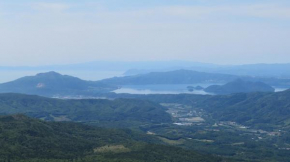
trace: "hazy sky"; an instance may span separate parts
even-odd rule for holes
[[[61,0],[0,0],[0,65],[38,65],[74,63],[101,60],[127,60],[131,61],[158,60],[181,60],[225,64],[258,63],[290,63],[290,0],[284,0]]]

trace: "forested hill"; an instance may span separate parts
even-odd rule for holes
[[[182,161],[201,162],[199,161],[210,162],[215,162],[222,161],[222,159],[208,155],[202,155],[192,151],[187,151],[180,148],[153,144],[149,144],[151,142],[155,142],[158,140],[153,137],[132,132],[128,130],[110,130],[101,128],[97,128],[75,123],[66,123],[46,122],[29,118],[23,115],[14,115],[10,116],[0,116],[0,141],[1,145],[0,150],[0,161],[19,162],[36,162],[40,161],[51,162],[61,162],[65,161],[84,162],[82,161],[91,162],[99,161],[114,162],[134,162],[171,161],[173,162]],[[145,141],[149,143],[144,143]]]
[[[48,72],[46,73],[40,73],[35,76],[29,76],[23,77],[14,81],[9,82],[0,84],[0,93],[16,93],[31,94],[47,96],[66,95],[92,95],[100,93],[107,92],[114,90],[117,87],[101,83],[90,81],[85,81],[78,78],[66,75],[62,75],[58,73],[54,72]]]
[[[30,95],[14,94],[0,94],[0,114],[6,114],[23,113],[33,117],[40,118],[45,120],[58,121],[71,121],[86,122],[102,124],[109,124],[111,123],[113,127],[124,124],[132,125],[134,124],[157,123],[166,123],[171,122],[171,118],[164,108],[158,104],[149,101],[132,99],[126,99],[106,100],[100,99],[78,100],[66,100],[54,99]]]
[[[224,85],[213,85],[208,87],[204,89],[204,91],[216,94],[226,94],[239,93],[260,92],[273,92],[276,90],[272,87],[262,82],[257,82],[245,81],[241,79],[237,79]]]
[[[237,79],[242,79],[246,81],[257,82],[263,82],[271,86],[286,87],[290,87],[290,79],[262,77],[242,75],[241,76],[237,75],[223,74],[218,73],[202,72],[195,71],[189,70],[174,70],[176,71],[160,72],[153,72],[149,73],[130,76],[120,77],[116,77],[102,80],[96,82],[107,84],[119,86],[126,85],[137,85],[160,84],[197,84],[204,83],[209,84],[226,83],[231,82]]]
[[[288,91],[273,93],[251,93],[247,94],[245,93],[230,95],[220,96],[216,96],[210,97],[202,101],[202,100],[195,102],[195,106],[201,107],[208,111],[212,114],[214,118],[224,121],[235,121],[242,124],[249,126],[253,126],[258,128],[269,129],[273,129],[277,128],[290,130],[290,121],[289,123],[290,115],[290,90],[286,90]]]
[[[224,95],[208,96],[210,95],[192,95],[188,94],[172,95],[127,95],[127,97],[134,97],[142,99],[150,100],[155,102],[164,103],[179,103],[187,105],[191,105],[196,108],[199,108],[205,110],[210,113],[212,117],[219,121],[234,121],[241,124],[248,126],[264,129],[285,129],[290,130],[290,89],[282,92],[265,92],[243,93]]]
[[[204,83],[225,83],[233,80],[238,78],[238,76],[223,74],[219,74],[200,72],[188,70],[175,70],[177,71],[163,72],[154,72],[146,74],[136,75],[132,76],[118,77],[107,79],[100,81],[100,83],[103,83],[115,85],[129,85],[160,84],[183,84]]]
[[[244,125],[256,127],[256,128],[271,129],[281,128],[285,129],[290,130],[290,90],[279,92],[264,92],[242,93],[233,94],[225,95],[217,95],[213,96],[209,95],[176,94],[158,95],[131,95],[127,94],[111,95],[109,96],[117,98],[122,97],[143,99],[144,100],[148,100],[159,103],[178,103],[188,105],[206,110],[213,117],[219,121],[234,121]]]

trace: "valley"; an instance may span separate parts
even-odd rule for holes
[[[239,79],[224,84],[213,79],[209,82],[209,78],[232,79],[237,77],[225,75],[202,73],[182,70],[162,74],[156,73],[145,75],[111,79],[100,81],[87,81],[54,72],[42,73],[35,76],[21,78],[12,82],[1,84],[3,92],[10,91],[14,93],[0,93],[0,115],[23,114],[44,121],[63,123],[72,122],[107,129],[116,129],[136,132],[146,136],[146,140],[141,142],[173,147],[180,149],[193,151],[205,155],[210,155],[231,161],[251,161],[260,162],[277,160],[282,161],[289,158],[288,153],[290,149],[289,131],[290,127],[288,108],[289,102],[289,90],[274,92],[274,87],[255,80],[247,81]],[[89,150],[97,154],[105,154],[112,152],[118,157],[128,155],[130,159],[135,153],[146,146],[140,146],[127,141],[127,143],[110,143],[106,142]],[[145,78],[149,76],[158,76],[155,84],[144,85],[137,83],[138,77]],[[172,82],[165,79],[173,74],[180,73],[180,78],[172,80],[175,84],[162,84]],[[206,87],[212,87],[223,95],[205,93]],[[120,85],[111,83],[122,81],[126,82],[127,78],[136,85]],[[89,159],[105,158],[91,154],[87,156],[81,156]],[[189,75],[188,84],[184,81],[178,82]],[[191,81],[197,78],[202,79],[201,83]],[[127,92],[124,87],[130,87]],[[130,94],[132,90],[138,90]],[[175,160],[175,156],[170,158]],[[145,155],[141,152],[140,156]]]
[[[0,0],[0,162],[290,162],[290,0],[235,0],[74,0]]]
[[[236,159],[246,159],[255,161],[259,159],[263,161],[274,158],[283,159],[283,156],[287,157],[287,153],[284,151],[285,155],[281,156],[281,153],[279,156],[273,155],[284,150],[289,150],[289,143],[284,143],[280,140],[289,134],[281,130],[267,131],[265,130],[252,128],[232,121],[223,121],[215,120],[208,112],[203,109],[195,108],[189,105],[174,103],[162,103],[161,105],[167,108],[167,112],[173,117],[173,121],[171,124],[155,125],[148,127],[140,127],[149,134],[157,137],[167,144],[175,146],[179,146],[184,148],[198,150],[207,153],[229,157]],[[269,153],[269,155],[263,159],[259,158],[266,149]]]

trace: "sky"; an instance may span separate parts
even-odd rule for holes
[[[32,66],[58,64],[69,64],[96,61],[158,61],[181,60],[220,64],[282,63],[290,63],[290,0],[137,0],[26,0],[0,0],[0,66],[19,66],[28,65]]]

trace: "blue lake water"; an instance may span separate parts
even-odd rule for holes
[[[118,94],[122,93],[137,94],[180,94],[184,93],[189,94],[200,94],[205,95],[209,94],[213,95],[210,93],[208,93],[202,90],[198,90],[192,91],[193,92],[188,91],[187,86],[201,86],[205,88],[214,84],[206,84],[203,83],[199,84],[161,84],[155,85],[157,84],[151,85],[125,85],[121,87],[121,88],[114,91],[112,91]],[[219,84],[220,86],[220,83],[215,84],[215,85]]]
[[[285,88],[277,87],[273,87],[275,88],[275,92],[279,92],[284,91],[290,88]]]
[[[211,85],[222,85],[222,83],[217,83],[207,84],[202,83],[198,84],[163,84],[155,85],[157,84],[151,85],[126,85],[121,87],[121,88],[114,91],[112,91],[118,94],[124,93],[133,94],[184,94],[182,93],[189,94],[194,94],[209,95],[213,95],[215,94],[209,93],[208,93],[202,90],[198,90],[192,91],[193,92],[188,91],[187,86],[192,86],[196,87],[197,86],[201,86],[204,88],[206,88]],[[286,88],[280,88],[282,87],[277,88],[273,87],[275,88],[275,92],[278,92],[283,91],[288,89]]]

